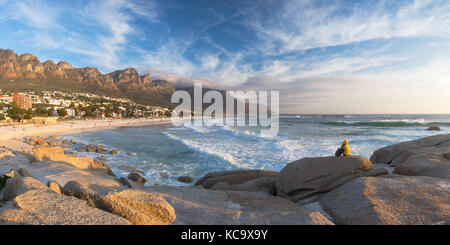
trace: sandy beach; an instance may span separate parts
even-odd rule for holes
[[[171,123],[171,118],[143,118],[141,119],[112,119],[90,120],[77,120],[62,122],[60,122],[54,125],[42,126],[43,125],[37,126],[33,124],[24,124],[12,126],[8,126],[0,127],[0,140],[3,144],[10,139],[20,139],[26,136],[34,136],[39,135],[43,136],[54,135],[60,135],[77,133],[86,131],[105,130],[126,127],[137,127]]]

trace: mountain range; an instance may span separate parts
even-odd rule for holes
[[[31,91],[54,90],[69,92],[85,92],[114,97],[128,98],[138,103],[149,105],[159,105],[173,107],[174,105],[170,103],[170,98],[175,89],[172,83],[164,80],[152,80],[149,74],[144,75],[140,75],[135,68],[129,68],[122,70],[118,70],[107,74],[103,74],[95,67],[75,68],[69,63],[63,61],[56,63],[50,60],[41,63],[37,57],[27,53],[19,55],[8,49],[0,49],[0,89],[16,91]]]

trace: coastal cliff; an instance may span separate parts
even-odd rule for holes
[[[116,178],[105,163],[84,157],[77,157],[75,153],[62,150],[70,146],[77,146],[86,151],[95,151],[104,154],[115,154],[118,152],[94,144],[86,145],[57,137],[42,138],[37,136],[20,141],[23,152],[4,147],[0,155],[0,172],[6,175],[2,192],[3,201],[0,208],[0,223],[9,224],[211,224],[233,225],[240,224],[297,224],[320,225],[375,224],[388,225],[411,224],[448,224],[450,217],[450,176],[447,171],[450,167],[450,134],[429,137],[382,148],[376,151],[370,160],[360,156],[304,158],[288,164],[279,172],[260,170],[240,170],[209,173],[196,181],[194,185],[187,187],[165,186],[144,186],[145,179],[141,178],[138,169],[124,168],[131,173],[128,178]],[[431,171],[439,167],[440,171]]]

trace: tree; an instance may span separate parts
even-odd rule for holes
[[[47,116],[49,115],[47,110],[46,109],[42,107],[38,107],[36,110],[36,112],[34,114],[37,116]]]
[[[12,105],[12,106],[7,112],[10,118],[16,121],[21,121],[23,119],[26,112],[26,110],[19,107],[17,105],[14,101]]]
[[[14,120],[14,121],[18,121],[18,122],[22,120],[22,116],[18,114],[10,114],[12,115],[8,114],[10,118]]]
[[[64,108],[59,108],[61,109],[57,109],[57,112],[60,117],[66,117],[67,115],[67,110]]]
[[[47,111],[47,115],[49,116],[53,116],[53,114],[54,108],[53,107],[49,108],[49,110]]]
[[[24,117],[24,119],[28,119],[26,120],[32,119],[33,111],[30,109],[28,109],[25,114]]]

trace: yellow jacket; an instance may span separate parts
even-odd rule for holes
[[[350,146],[349,148],[348,142],[346,139],[343,143],[343,146],[342,144],[341,149],[345,150],[344,151],[343,155],[346,156],[347,156],[351,155]]]

